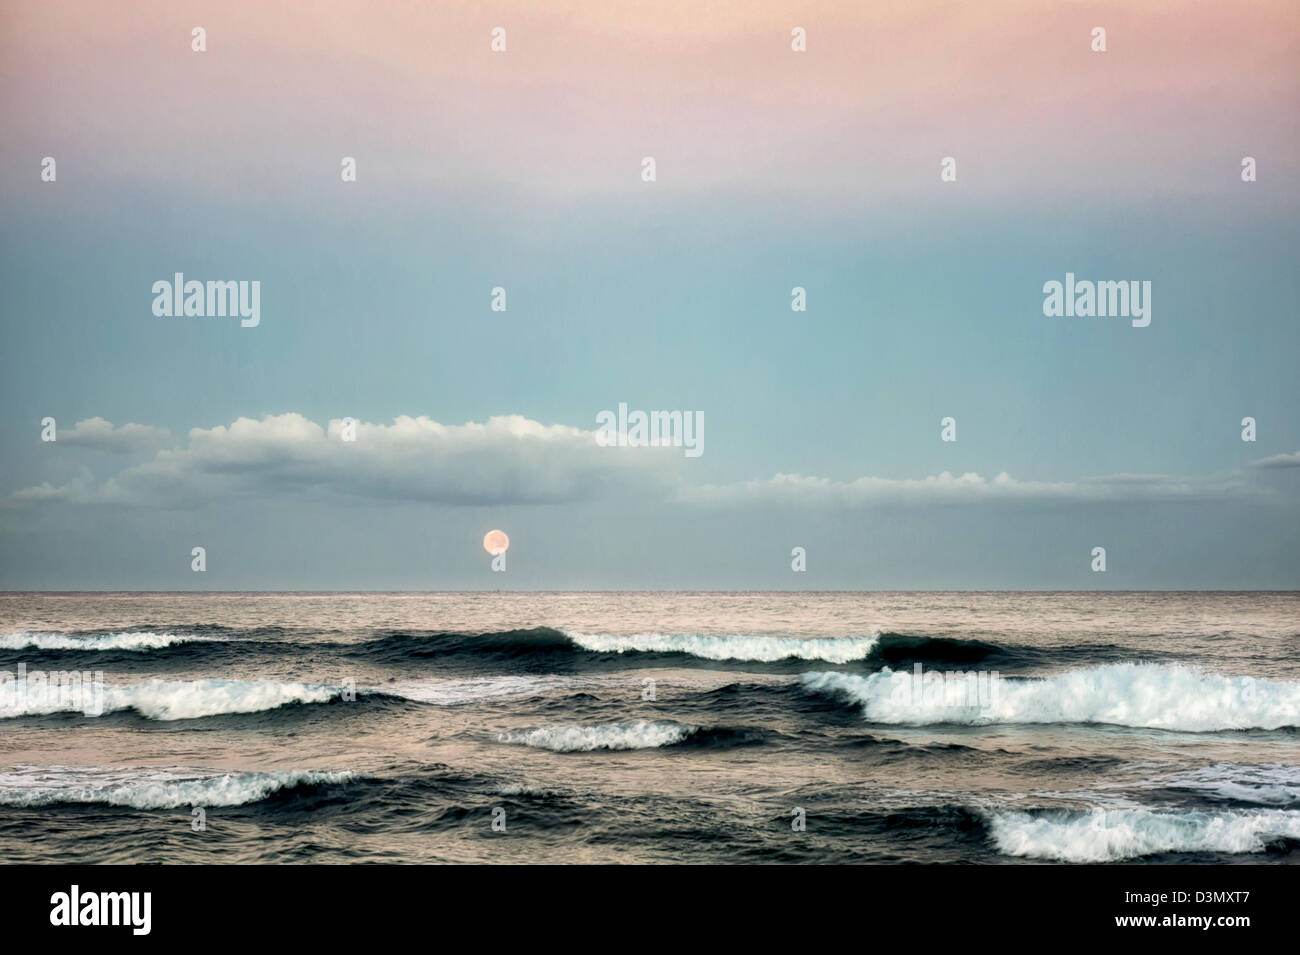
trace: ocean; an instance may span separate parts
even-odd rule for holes
[[[110,863],[1296,863],[1300,857],[1300,595],[1293,593],[685,593],[12,593],[0,595],[0,855],[8,862]]]

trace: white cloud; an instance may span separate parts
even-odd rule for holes
[[[681,459],[680,449],[614,449],[597,446],[593,432],[560,425],[544,425],[516,415],[456,426],[444,425],[425,417],[401,416],[388,425],[358,422],[355,441],[342,441],[342,420],[332,420],[326,428],[294,412],[255,419],[240,418],[228,426],[190,430],[187,447],[160,451],[152,461],[126,469],[98,486],[82,479],[57,487],[45,484],[10,494],[10,503],[66,502],[185,507],[226,496],[346,496],[459,505],[545,504],[589,500],[631,490],[663,496]]]
[[[1251,467],[1263,469],[1270,469],[1300,467],[1300,452],[1281,454],[1251,462]]]
[[[100,417],[93,417],[77,422],[71,430],[58,430],[55,445],[72,446],[123,454],[150,450],[160,446],[171,438],[171,433],[167,429],[134,423],[128,423],[117,429],[112,423]]]
[[[706,485],[684,492],[685,499],[698,503],[723,506],[779,504],[852,507],[875,504],[944,503],[1018,501],[1118,502],[1123,501],[1192,500],[1231,496],[1251,489],[1240,476],[1182,477],[1159,475],[1116,475],[1065,482],[1020,481],[1003,472],[990,479],[971,471],[958,475],[945,471],[937,475],[903,479],[864,477],[845,482],[795,474],[778,474],[771,478],[721,485]]]
[[[483,423],[445,425],[425,417],[400,416],[390,424],[357,423],[355,442],[344,442],[341,419],[322,426],[295,412],[189,431],[187,447],[159,451],[151,461],[126,469],[102,483],[83,476],[60,486],[44,483],[11,493],[5,501],[11,506],[52,503],[189,508],[210,501],[237,497],[414,501],[451,506],[556,504],[613,499],[659,500],[710,508],[761,506],[860,507],[881,504],[947,504],[989,502],[1096,502],[1205,500],[1271,493],[1244,470],[1202,477],[1124,474],[1056,482],[1020,481],[1003,472],[989,479],[973,472],[910,478],[861,477],[847,481],[795,474],[717,485],[689,485],[690,465],[676,448],[610,448],[597,445],[594,432],[561,425],[545,425],[518,415],[494,417]],[[77,427],[80,436],[149,432],[156,441],[158,430],[130,424],[119,430],[97,418]],[[1269,463],[1280,459],[1265,459],[1258,467],[1293,466]]]

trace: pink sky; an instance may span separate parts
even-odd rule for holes
[[[367,178],[396,186],[500,187],[538,195],[587,195],[628,188],[645,154],[657,157],[661,187],[678,196],[717,190],[799,190],[854,199],[931,191],[941,156],[956,156],[962,189],[983,197],[1084,192],[1221,194],[1237,188],[1240,157],[1256,156],[1262,177],[1296,182],[1300,102],[1300,6],[1292,1],[1115,4],[1006,0],[986,3],[906,2],[611,2],[481,3],[244,2],[99,4],[10,0],[1,13],[6,162],[25,166],[51,154],[88,167],[85,175],[142,181],[173,180],[233,191],[246,180],[334,180],[341,155],[356,155]],[[489,31],[499,25],[508,30],[508,52],[491,54]],[[1094,25],[1108,29],[1108,53],[1089,50]],[[190,29],[207,29],[208,53],[190,52]],[[790,51],[790,30],[808,29],[808,53]]]

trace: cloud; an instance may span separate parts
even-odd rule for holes
[[[1251,462],[1251,467],[1261,469],[1274,469],[1300,467],[1300,452],[1286,454],[1281,454],[1261,459]]]
[[[594,432],[562,425],[545,425],[518,415],[494,417],[481,424],[445,425],[426,417],[399,416],[389,424],[356,422],[355,441],[344,441],[344,421],[335,418],[323,426],[297,413],[238,419],[228,426],[190,430],[187,447],[161,450],[152,460],[126,469],[100,483],[85,475],[60,486],[45,483],[13,492],[4,501],[10,506],[51,504],[186,508],[228,498],[401,501],[451,506],[497,506],[575,503],[608,499],[670,502],[705,508],[792,506],[848,508],[882,505],[1060,502],[1101,503],[1211,500],[1272,493],[1245,469],[1201,477],[1123,474],[1055,482],[1017,480],[1003,471],[990,479],[973,472],[909,478],[861,477],[846,481],[794,474],[723,484],[692,485],[686,480],[692,469],[676,448],[616,448],[597,445]],[[154,439],[161,430],[131,424],[117,430],[99,418],[78,424],[78,437],[149,433]],[[1256,467],[1294,466],[1298,455],[1285,455],[1256,463]]]
[[[343,420],[331,420],[325,428],[296,412],[254,419],[240,418],[228,426],[190,430],[186,448],[161,450],[152,461],[127,469],[99,485],[80,479],[61,486],[45,484],[17,491],[8,498],[11,504],[55,503],[187,507],[230,496],[321,498],[338,496],[455,505],[532,505],[594,500],[614,492],[664,495],[682,458],[677,448],[616,449],[597,446],[595,432],[559,425],[544,425],[517,415],[490,418],[485,424],[444,425],[425,417],[398,416],[390,425],[357,422],[354,441],[345,441]]]
[[[172,438],[168,429],[132,423],[128,423],[117,429],[110,422],[97,416],[77,422],[73,429],[57,431],[55,445],[80,447],[120,454],[127,454],[150,450],[160,446]]]
[[[94,489],[83,479],[78,478],[63,485],[56,486],[47,482],[12,492],[5,500],[6,505],[14,506],[28,504],[36,505],[48,503],[63,503],[82,504],[93,503],[96,497]]]
[[[1161,475],[1115,475],[1064,482],[1020,481],[1003,472],[990,479],[973,472],[956,475],[946,471],[937,475],[904,479],[861,477],[848,482],[794,474],[778,474],[771,478],[721,485],[705,485],[684,492],[685,499],[698,503],[721,506],[755,505],[772,506],[778,504],[851,507],[878,504],[934,504],[1008,501],[1029,502],[1106,502],[1213,499],[1239,495],[1254,488],[1237,474],[1205,477],[1181,477]]]

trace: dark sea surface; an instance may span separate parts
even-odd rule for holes
[[[289,594],[0,594],[0,675],[0,858],[7,862],[545,862],[1300,863],[1300,594],[1285,593],[637,593]],[[36,673],[103,672],[101,695],[49,693]]]

